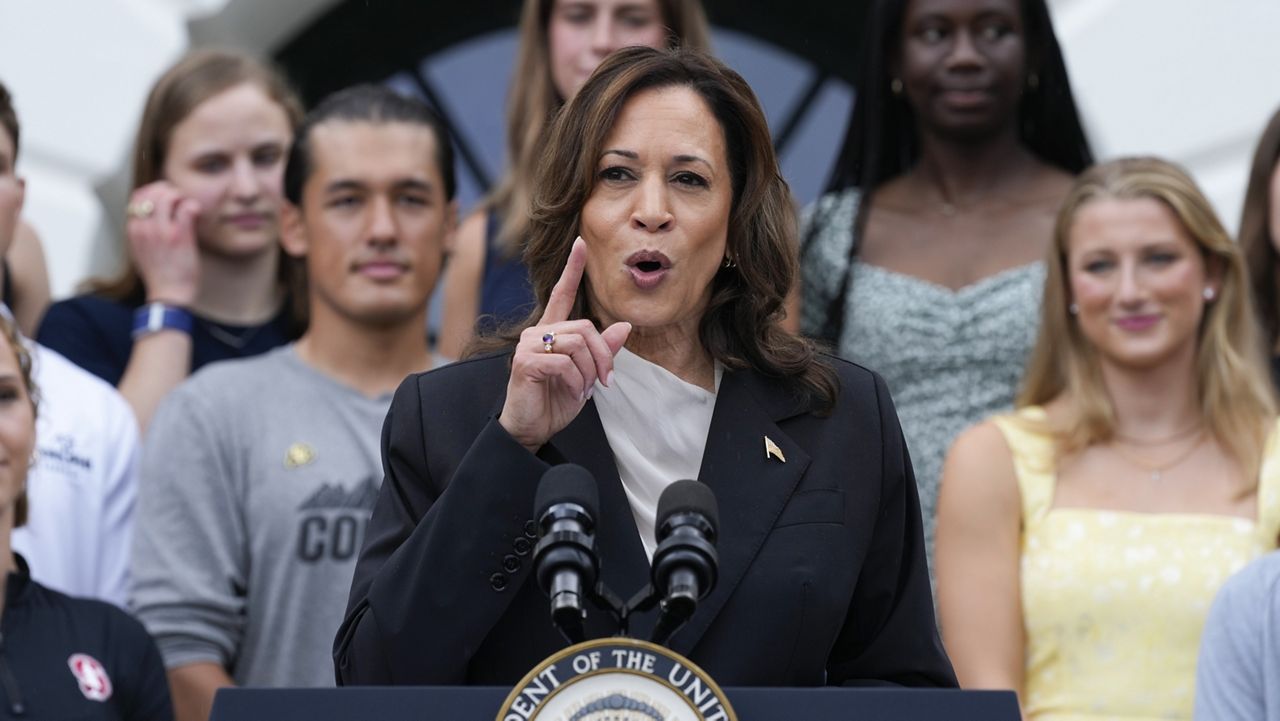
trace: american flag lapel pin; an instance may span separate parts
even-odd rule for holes
[[[766,435],[764,438],[765,459],[775,458],[784,464],[786,461],[785,456],[779,446],[775,443]]]

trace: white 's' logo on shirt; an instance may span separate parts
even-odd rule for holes
[[[101,663],[90,655],[78,653],[68,657],[68,666],[78,682],[79,689],[86,698],[92,701],[104,702],[112,696],[112,686],[109,676]]]

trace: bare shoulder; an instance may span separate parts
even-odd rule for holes
[[[886,180],[874,188],[867,201],[870,205],[882,204],[887,207],[900,207],[908,204],[916,199],[915,194],[910,192],[907,176],[903,174]]]
[[[1043,162],[1039,167],[1033,181],[1034,193],[1036,197],[1044,198],[1053,205],[1055,211],[1067,194],[1075,181],[1075,177],[1061,168]]]
[[[6,258],[9,265],[12,282],[13,311],[20,327],[28,335],[34,338],[41,320],[51,301],[51,291],[46,258],[41,239],[35,228],[24,219],[20,219]]]
[[[14,237],[13,244],[10,249],[10,254],[29,253],[42,253],[42,242],[38,232],[25,218],[20,218]]]
[[[1002,457],[1011,462],[1011,453],[1004,433],[999,427],[995,419],[990,418],[967,429],[957,436],[948,454],[948,459],[953,459],[958,463],[967,464],[976,462],[987,463]]]
[[[944,491],[956,498],[1017,500],[1016,472],[1014,466],[1012,452],[1005,435],[994,419],[988,419],[964,431],[956,438],[945,459],[942,477]]]
[[[486,229],[488,214],[483,207],[472,212],[461,224],[456,232],[453,250],[445,270],[443,281],[443,314],[436,351],[447,358],[460,358],[473,337],[474,325],[479,309],[486,251]]]
[[[450,263],[455,266],[461,266],[468,270],[474,269],[478,271],[483,265],[488,217],[487,213],[482,210],[478,210],[473,212],[465,218],[458,228],[453,257]]]

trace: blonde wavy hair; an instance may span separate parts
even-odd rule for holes
[[[1198,333],[1195,367],[1199,404],[1210,433],[1243,467],[1252,483],[1256,481],[1268,433],[1275,421],[1276,406],[1265,364],[1243,256],[1190,176],[1175,164],[1156,158],[1123,158],[1094,166],[1078,177],[1059,211],[1048,258],[1040,331],[1017,403],[1019,407],[1043,405],[1066,393],[1070,394],[1069,416],[1051,429],[1058,442],[1059,454],[1068,454],[1111,439],[1115,432],[1115,410],[1104,385],[1097,353],[1069,312],[1068,240],[1075,220],[1083,206],[1100,199],[1154,199],[1170,209],[1197,245],[1207,264],[1221,271],[1220,288],[1215,300],[1207,305]]]
[[[502,224],[498,232],[499,244],[510,258],[518,256],[529,230],[529,213],[537,165],[543,149],[539,140],[549,121],[564,103],[552,81],[548,27],[555,0],[525,0],[519,26],[519,46],[507,104],[506,130],[508,171],[483,203],[483,208],[496,210]],[[709,50],[710,35],[706,17],[700,0],[657,0],[668,34],[667,48],[682,47],[697,50]]]
[[[34,365],[32,356],[17,326],[16,321],[7,307],[0,305],[0,335],[8,344],[14,355],[17,362],[22,382],[27,392],[28,400],[32,409],[33,426],[30,431],[35,432],[34,422],[39,410],[39,392],[34,380]],[[13,528],[19,528],[26,524],[29,514],[29,500],[25,479],[27,468],[22,468],[23,477],[22,485],[16,497],[13,512]]]

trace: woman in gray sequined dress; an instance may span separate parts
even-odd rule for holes
[[[1074,176],[1093,161],[1077,113],[1063,60],[1044,0],[881,0],[871,10],[859,76],[858,95],[828,193],[807,211],[803,230],[803,323],[806,333],[828,339],[839,354],[883,374],[894,397],[916,471],[931,559],[938,477],[946,448],[961,430],[993,412],[1010,407],[1035,335],[1044,273],[1041,258],[1051,236],[1053,217]]]

